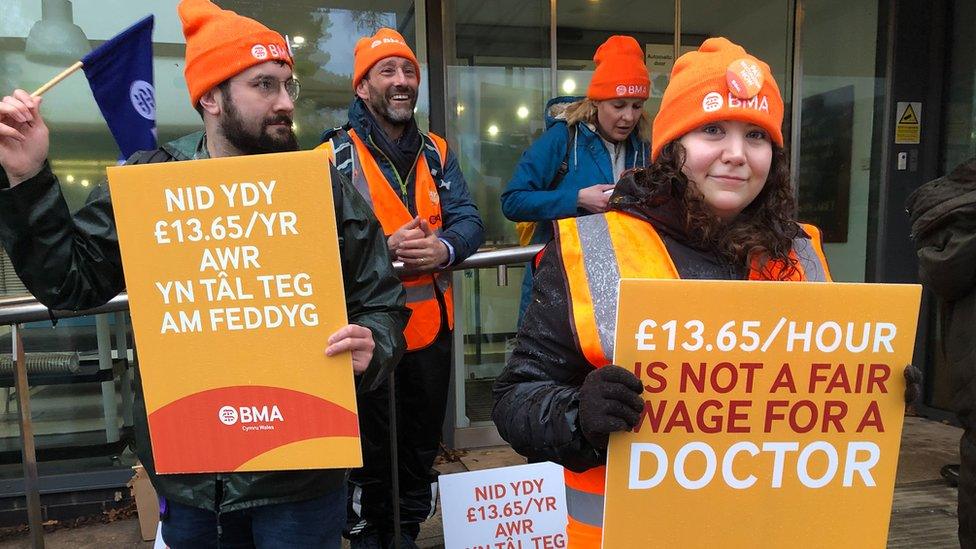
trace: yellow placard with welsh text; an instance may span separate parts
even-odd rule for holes
[[[355,467],[362,464],[350,354],[326,358],[327,337],[347,323],[328,158],[323,151],[310,151],[128,166],[107,169],[123,262],[156,469],[158,473],[217,472]]]
[[[655,547],[885,547],[904,412],[904,368],[912,359],[921,287],[909,285],[653,280],[622,280],[620,286],[614,363],[634,371],[644,383],[645,409],[634,431],[612,435],[609,449],[604,516],[604,548]]]

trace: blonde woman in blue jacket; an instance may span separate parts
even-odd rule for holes
[[[546,110],[547,129],[523,155],[501,198],[503,214],[511,221],[531,223],[519,224],[520,240],[523,244],[548,242],[554,236],[550,221],[606,211],[614,183],[626,169],[645,166],[649,163],[651,120],[642,107],[648,96],[649,82],[642,48],[632,36],[612,36],[598,48],[594,56],[596,67],[585,98],[570,103],[560,97],[550,102]],[[523,281],[519,320],[527,306],[532,283],[531,265]]]

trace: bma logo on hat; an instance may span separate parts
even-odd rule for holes
[[[383,44],[405,44],[401,41],[393,38],[385,37],[384,38],[375,40],[371,43],[370,48],[375,48]]]
[[[155,108],[154,89],[152,85],[145,81],[141,80],[136,80],[130,85],[129,95],[133,108],[144,118],[148,120],[155,120]]]
[[[237,422],[239,417],[237,411],[234,407],[230,406],[224,406],[219,409],[218,413],[218,417],[223,424],[228,425],[233,425]]]
[[[268,51],[266,47],[260,44],[255,44],[251,49],[251,53],[253,57],[259,60],[265,60],[268,56]]]
[[[722,108],[724,103],[722,95],[717,92],[711,92],[705,96],[702,102],[702,108],[704,112],[713,112]]]
[[[636,96],[647,95],[647,86],[639,85],[625,85],[621,84],[616,87],[615,90],[617,96]]]

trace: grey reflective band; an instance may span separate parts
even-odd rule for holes
[[[814,248],[812,239],[801,236],[793,239],[793,246],[804,272],[807,281],[822,282],[826,282],[826,273],[819,257]]]
[[[428,283],[414,286],[405,286],[406,300],[409,303],[435,299],[435,294],[433,284]]]
[[[603,522],[604,496],[590,493],[574,489],[567,485],[566,490],[567,511],[569,516],[575,520],[584,524],[598,528],[602,528]]]
[[[351,155],[352,167],[352,183],[354,187],[365,200],[371,210],[375,210],[370,194],[369,185],[362,168],[356,148],[350,144],[352,147]],[[347,164],[344,161],[343,165]]]
[[[577,222],[584,266],[593,307],[596,327],[605,358],[612,359],[614,350],[614,332],[617,310],[618,287],[620,278],[619,267],[611,239],[606,217],[601,214],[578,217]]]

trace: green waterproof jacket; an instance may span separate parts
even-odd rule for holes
[[[56,178],[47,164],[38,175],[11,189],[2,169],[0,173],[0,239],[24,285],[48,308],[60,310],[82,310],[103,304],[123,290],[125,286],[112,206],[107,183],[93,189],[84,207],[71,216]],[[332,168],[331,174],[341,262],[349,322],[370,328],[375,342],[374,356],[366,372],[356,380],[360,391],[375,389],[399,360],[406,346],[402,332],[409,317],[403,287],[392,269],[382,229],[373,213],[344,176]],[[137,386],[134,410],[137,451],[159,495],[182,504],[222,512],[318,497],[343,486],[346,470],[340,469],[245,473],[155,475],[141,384],[137,368]],[[208,158],[204,134],[198,131],[154,150],[136,153],[128,163],[151,163]]]

